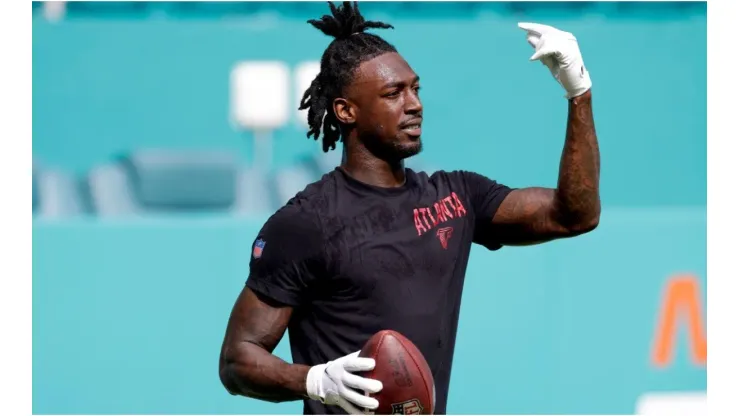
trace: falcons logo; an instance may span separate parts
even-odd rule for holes
[[[439,239],[443,248],[443,249],[447,249],[449,239],[450,239],[452,234],[453,228],[451,227],[444,227],[437,230],[437,236]]]

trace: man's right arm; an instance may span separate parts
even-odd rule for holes
[[[300,400],[308,397],[306,382],[309,366],[289,364],[272,353],[286,331],[294,307],[302,304],[306,291],[314,277],[314,270],[309,270],[307,263],[321,256],[322,233],[311,215],[295,206],[288,206],[273,215],[264,225],[255,239],[250,258],[250,271],[245,286],[236,301],[230,315],[220,356],[219,369],[221,381],[230,393],[274,402]]]
[[[307,389],[306,382],[309,366],[288,363],[271,353],[281,339],[287,327],[293,307],[281,305],[259,295],[246,286],[237,299],[230,316],[220,356],[219,372],[222,383],[231,394],[245,396],[272,402],[280,402],[307,399]]]
[[[307,304],[311,286],[318,276],[324,274],[322,262],[326,255],[321,230],[311,217],[295,206],[288,206],[269,219],[258,235],[251,256],[249,277],[231,312],[220,356],[219,370],[222,383],[230,393],[273,402],[279,402],[306,399],[318,400],[328,405],[338,405],[351,414],[363,414],[361,408],[376,409],[378,401],[360,392],[376,393],[382,389],[382,383],[352,373],[372,370],[376,364],[373,359],[359,356],[359,351],[346,351],[347,355],[311,366],[290,364],[271,354],[283,336],[290,321],[293,308]]]

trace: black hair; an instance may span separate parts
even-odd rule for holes
[[[309,23],[327,35],[335,38],[329,45],[322,55],[319,73],[305,92],[298,109],[308,109],[308,123],[310,128],[306,136],[317,140],[323,128],[323,147],[324,153],[336,148],[336,141],[343,140],[340,123],[333,112],[333,101],[342,94],[343,90],[352,80],[355,69],[363,62],[387,52],[396,52],[395,47],[376,35],[364,32],[371,28],[393,28],[390,24],[374,21],[365,21],[356,2],[346,1],[338,8],[330,2],[331,15],[324,15],[318,20],[308,20]]]

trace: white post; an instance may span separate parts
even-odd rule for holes
[[[45,1],[43,4],[43,14],[45,18],[49,21],[54,22],[60,21],[64,17],[66,13],[66,1]]]
[[[267,61],[263,62],[256,61],[250,62],[239,62],[233,69],[231,75],[231,118],[237,129],[253,131],[254,137],[254,143],[252,161],[254,166],[265,171],[271,169],[272,155],[272,138],[274,130],[286,124],[289,117],[289,71],[286,65],[282,62]]]

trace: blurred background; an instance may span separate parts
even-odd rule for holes
[[[33,2],[33,412],[39,414],[194,414],[300,414],[300,402],[274,404],[228,395],[217,374],[219,352],[229,312],[246,279],[252,241],[266,219],[299,190],[338,164],[341,148],[324,155],[318,142],[306,138],[305,114],[297,112],[299,97],[316,73],[318,60],[330,40],[305,21],[328,13],[327,3],[199,2]],[[448,407],[450,414],[497,413],[635,413],[701,409],[706,388],[706,3],[484,3],[362,2],[365,18],[390,22],[396,29],[376,32],[395,45],[421,77],[425,119],[425,151],[407,165],[425,171],[463,169],[479,172],[510,186],[555,186],[568,109],[561,89],[542,65],[527,61],[532,52],[516,22],[533,20],[575,33],[594,84],[594,107],[602,157],[602,221],[597,231],[575,239],[525,248],[506,248],[493,254],[475,247],[467,274]],[[275,353],[290,360],[286,337]]]

